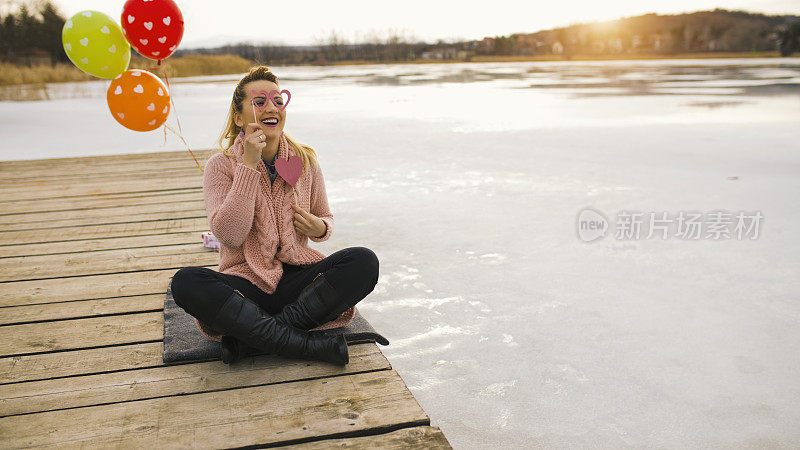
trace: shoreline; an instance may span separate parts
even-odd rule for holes
[[[659,54],[597,55],[586,55],[582,54],[569,56],[559,55],[524,56],[518,55],[496,56],[483,56],[473,57],[467,60],[443,59],[422,59],[406,61],[381,62],[357,60],[348,60],[335,62],[327,64],[298,64],[296,65],[315,66],[363,65],[386,64],[433,64],[456,63],[495,62],[559,62],[582,61],[624,61],[647,60],[694,59],[722,59],[791,58],[800,60],[800,54],[782,57],[778,51],[769,52],[711,52],[693,53]]]
[[[622,61],[700,59],[783,59],[788,58],[800,61],[800,54],[782,57],[777,50],[770,52],[715,52],[664,54],[592,55],[551,55],[529,56],[512,55],[502,56],[478,56],[467,59],[423,59],[383,62],[363,60],[347,60],[321,64],[289,64],[297,66],[325,67],[367,65],[406,65],[429,64],[540,62]],[[176,64],[182,57],[200,62],[192,68],[202,73],[188,73],[169,77],[177,79],[189,77],[238,74],[242,72],[243,59],[236,57],[226,60],[227,55],[210,55],[203,57],[186,55],[176,58]],[[88,75],[76,68],[62,63],[50,76],[44,77],[46,81],[23,83],[3,83],[0,77],[0,87],[6,88],[39,86],[50,83],[97,81],[103,79]],[[222,66],[220,71],[208,65],[216,58],[235,63],[230,65],[237,70],[226,71],[227,64]],[[37,67],[15,66],[20,69],[37,71]],[[147,63],[130,64],[132,65],[146,67]],[[253,66],[256,62],[248,61]],[[44,65],[43,70],[50,69]]]

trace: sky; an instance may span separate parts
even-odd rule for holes
[[[373,0],[343,0],[338,2],[313,0],[277,3],[251,0],[177,0],[185,19],[185,31],[181,46],[185,48],[221,45],[237,42],[251,42],[278,45],[313,45],[335,33],[351,42],[360,42],[371,34],[383,40],[390,32],[415,41],[420,40],[433,43],[440,39],[448,42],[539,31],[579,23],[610,20],[649,13],[672,14],[719,8],[774,14],[800,14],[800,0],[605,0],[566,0],[548,3],[515,0],[469,1],[453,1],[407,0],[396,2],[381,2]],[[54,0],[62,14],[67,17],[84,10],[102,11],[118,21],[125,1],[121,0]]]

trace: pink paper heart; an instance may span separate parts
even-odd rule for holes
[[[276,158],[275,167],[279,175],[289,184],[294,187],[302,172],[303,166],[302,158],[293,154],[287,160],[280,158]]]
[[[281,111],[285,109],[291,99],[291,95],[289,91],[284,89],[283,91],[272,90],[268,92],[265,90],[255,91],[257,90],[251,90],[251,99],[253,99],[257,96],[263,94],[263,96],[273,102],[277,108]],[[274,93],[282,97],[284,92],[287,94],[287,98],[282,105],[277,104],[274,99],[276,97],[272,94]],[[261,112],[266,108],[268,103],[265,102],[263,106],[259,106],[253,102],[256,108]]]

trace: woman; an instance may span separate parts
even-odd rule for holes
[[[210,229],[220,243],[220,272],[204,267],[183,267],[172,277],[171,288],[175,303],[196,318],[201,329],[207,336],[222,343],[224,362],[231,363],[255,349],[271,354],[320,360],[342,365],[349,363],[347,344],[343,334],[329,336],[309,330],[334,328],[345,325],[353,318],[355,305],[373,290],[378,280],[378,259],[373,251],[364,247],[349,247],[327,256],[307,246],[308,238],[317,243],[329,239],[333,230],[334,220],[328,204],[323,176],[314,149],[297,142],[284,133],[286,107],[275,76],[266,66],[253,67],[237,84],[220,141],[221,151],[209,159],[204,170],[204,197]],[[294,155],[302,159],[302,172],[293,189],[274,169],[275,161]]]

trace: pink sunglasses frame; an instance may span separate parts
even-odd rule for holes
[[[257,91],[255,90],[251,90],[251,100],[254,107],[258,108],[261,113],[266,107],[266,101],[263,106],[258,106],[253,99],[258,95],[264,93],[266,98],[268,99],[281,111],[285,110],[288,105],[291,98],[291,93],[285,89],[280,91],[276,90],[272,90],[268,92],[264,90]],[[284,97],[281,95],[285,92],[287,95],[287,99],[283,105],[276,104],[273,93],[275,93],[279,96]]]

